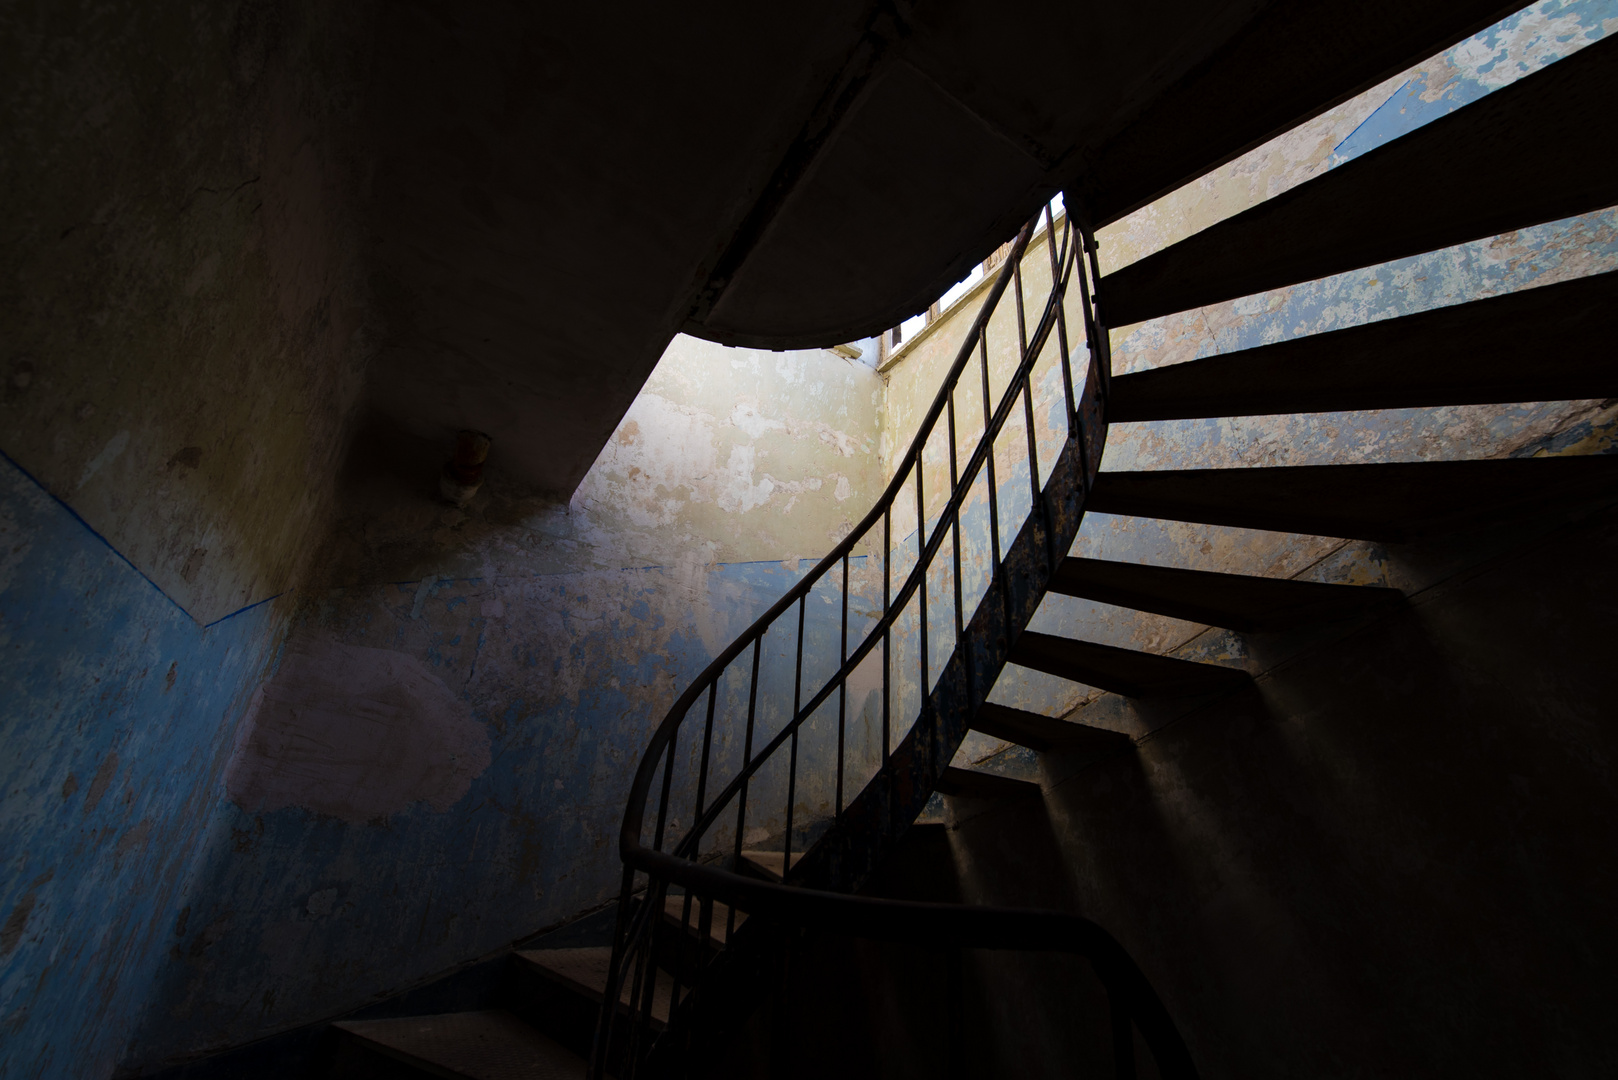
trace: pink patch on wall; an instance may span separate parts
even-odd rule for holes
[[[229,798],[248,812],[272,811],[295,806],[354,823],[377,821],[422,801],[441,813],[456,803],[491,762],[489,735],[470,709],[423,661],[401,652],[321,641],[293,641],[273,679],[263,689],[250,732],[233,759],[226,779]]]

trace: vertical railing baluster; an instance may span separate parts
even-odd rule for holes
[[[695,951],[691,950],[689,941],[690,919],[693,896],[687,887],[683,892],[682,912],[672,965],[670,969],[671,983],[670,1007],[671,1021],[675,1010],[679,1004],[682,985],[694,985],[696,957]],[[658,912],[658,918],[661,923],[662,912]],[[682,974],[689,976],[682,980]]]
[[[1031,358],[1025,360],[1022,384],[1022,390],[1025,409],[1026,437],[1031,490],[1031,501],[1030,514],[1044,513],[1044,502],[1041,489],[1034,414],[1032,402],[1032,385],[1033,362]]]
[[[650,947],[643,928],[636,956],[635,971],[628,1006],[630,1017],[630,1028],[626,1046],[625,1062],[631,1080],[635,1074],[640,1042],[647,1025],[645,1012],[639,1007]],[[649,878],[647,892],[648,901],[655,889],[656,880]],[[613,1008],[618,1007],[619,1003],[614,1001]]]
[[[1086,267],[1089,247],[1093,241],[1090,232],[1081,222],[1078,232],[1077,247],[1083,249],[1086,257],[1080,257],[1079,251],[1075,251],[1075,267],[1078,272],[1081,300],[1081,308],[1085,325],[1086,345],[1091,361],[1091,368],[1100,383],[1103,363],[1100,347],[1099,313],[1092,297]],[[1079,430],[1080,475],[1082,484],[1088,489],[1091,481],[1090,449],[1084,437],[1083,418],[1076,415],[1075,422]],[[1097,390],[1097,396],[1104,401],[1103,381]],[[1068,211],[1071,221],[1073,213],[1071,206]]]
[[[710,763],[710,755],[714,722],[717,677],[709,685],[708,701],[704,734],[701,755],[701,762],[696,792],[694,821],[700,818],[705,808],[706,787]]]
[[[882,704],[882,769],[887,770],[890,754],[890,717],[891,683],[890,663],[891,647],[891,620],[884,625],[882,672],[883,697]],[[891,540],[891,503],[884,512],[883,527],[883,612],[884,620],[888,616],[891,604],[891,578],[890,567],[892,547]]]
[[[1033,361],[1029,358],[1024,309],[1020,259],[1015,270],[1016,294],[1016,308],[1019,338],[1019,378],[1025,406],[1025,416],[1029,461],[1029,471],[1032,488],[1031,512],[1039,507],[1041,500],[1032,401]]]
[[[1041,211],[1051,271],[1051,291],[1040,312],[1039,350],[1031,347],[1022,260],[1029,240],[1040,224],[1038,216],[1018,235],[1016,256],[996,285],[997,304],[1006,287],[1014,287],[1019,352],[1015,372],[999,399],[993,399],[987,328],[997,308],[986,306],[976,321],[976,337],[963,345],[936,407],[945,414],[948,443],[949,492],[936,529],[928,529],[925,456],[940,416],[931,412],[904,466],[915,469],[916,566],[895,585],[893,561],[908,547],[893,536],[895,504],[907,481],[900,468],[890,481],[891,491],[882,504],[882,612],[879,625],[856,638],[854,651],[882,646],[882,768],[873,795],[884,789],[890,801],[888,821],[897,829],[901,820],[893,817],[900,788],[893,773],[895,728],[917,718],[894,714],[896,693],[902,710],[902,635],[909,623],[901,623],[912,592],[916,594],[920,710],[928,709],[931,659],[939,654],[930,641],[930,573],[943,542],[950,541],[955,651],[964,648],[967,591],[964,585],[964,502],[982,467],[988,482],[992,568],[988,589],[998,586],[1009,617],[1011,600],[1007,582],[997,577],[1003,570],[995,441],[1004,428],[994,428],[996,414],[1005,422],[1017,410],[1016,395],[1021,394],[1034,512],[1044,514],[1048,544],[1055,548],[1050,519],[1052,509],[1040,490],[1041,469],[1033,394],[1037,362],[1054,329],[1057,339],[1068,422],[1067,437],[1078,441],[1080,455],[1086,454],[1084,439],[1092,434],[1079,412],[1094,400],[1078,401],[1063,303],[1064,275],[1078,267],[1087,336],[1092,342],[1100,393],[1110,375],[1110,343],[1101,338],[1099,300],[1090,295],[1090,271],[1100,278],[1094,240],[1071,209],[1065,216],[1059,253],[1054,209],[1048,205]],[[661,1045],[653,1014],[659,979],[669,978],[671,1009],[679,1010],[682,994],[689,1000],[705,978],[711,941],[718,942],[714,897],[697,895],[685,886],[679,905],[668,904],[671,879],[648,874],[642,903],[635,904],[635,871],[626,866],[624,897],[607,992],[615,997],[604,1005],[605,1020],[598,1026],[590,1075],[601,1076],[612,1047],[613,1017],[630,1021],[626,1043],[612,1053],[625,1052],[621,1075],[642,1074]],[[687,717],[682,708],[667,742],[652,849],[699,861],[705,833],[722,822],[727,798],[736,798],[733,860],[739,864],[746,841],[752,773],[763,773],[778,748],[788,750],[788,768],[782,874],[789,874],[796,851],[796,776],[803,725],[813,718],[805,709],[804,665],[807,648],[807,599],[814,583],[831,572],[829,560],[819,565],[779,609],[781,615],[794,598],[798,609],[792,708],[788,731],[774,730],[758,760],[752,756],[758,731],[763,637],[779,619],[774,614],[754,636],[741,773],[723,786],[726,793],[710,800],[710,771],[724,769],[713,760],[718,680],[745,648],[745,637],[734,645],[710,681],[691,828],[681,831],[679,817],[673,813],[673,774],[679,754],[679,723]],[[818,709],[834,689],[838,696],[835,807],[837,825],[846,825],[845,773],[848,767],[849,677],[852,553],[862,537],[868,548],[875,521],[861,537],[850,537],[840,551],[842,588],[836,685],[826,680],[810,685],[808,698]],[[969,481],[962,476],[955,396],[964,370],[977,350],[984,418],[983,438],[974,449]],[[727,905],[723,932],[727,943],[736,930],[735,906]],[[676,956],[669,962],[661,962],[665,939],[676,933]],[[671,1037],[690,1042],[690,1027],[672,1019]],[[971,657],[967,652],[968,693],[976,697]],[[777,695],[766,702],[766,719],[773,719]],[[721,748],[730,746],[732,736],[721,732]],[[699,828],[697,823],[707,815],[713,820]],[[729,718],[726,731],[733,732],[734,720]],[[783,990],[791,994],[790,976]]]
[[[1101,396],[1103,400],[1110,400],[1111,355],[1110,336],[1104,331],[1103,312],[1100,302],[1100,290],[1101,276],[1098,259],[1099,244],[1092,232],[1087,232],[1085,248],[1089,261],[1095,288],[1093,307],[1093,318],[1098,331],[1096,338],[1096,351],[1100,361],[1098,366],[1101,384]]]
[[[998,575],[1000,567],[1000,552],[995,449],[994,440],[990,431],[992,416],[987,350],[987,326],[986,323],[980,336],[980,362],[984,411],[985,437],[989,443],[986,459],[990,518],[991,548],[991,580]]]
[[[842,818],[843,802],[844,755],[847,699],[847,676],[843,674],[840,678],[839,689],[837,756],[835,787],[835,820],[840,824]],[[845,552],[842,559],[842,581],[841,630],[839,660],[839,672],[847,661],[849,589],[849,554]]]
[[[654,1012],[655,990],[659,975],[656,953],[656,929],[660,913],[664,906],[667,883],[658,878],[649,882],[646,902],[648,906],[645,936],[645,959],[646,981],[641,990],[640,1007],[639,1011],[642,1018],[642,1037],[649,1035]]]
[[[1019,259],[1014,271],[1016,310],[1019,339],[1019,359],[1025,358],[1027,353],[1027,338],[1024,309],[1022,277],[1021,272],[1021,260]]]
[[[681,985],[695,985],[695,967],[700,963],[700,952],[693,952],[689,965],[685,960],[688,944],[692,899],[691,891],[686,888],[683,902],[678,950],[671,991],[671,1002],[678,1004]],[[706,787],[710,763],[717,685],[717,677],[710,682],[693,817],[693,825],[700,819],[705,807]],[[681,974],[682,966],[690,976],[682,981]],[[699,940],[706,941],[705,936],[699,936]],[[699,907],[699,923],[702,914]],[[693,858],[698,854],[693,850]]]
[[[629,961],[633,946],[630,904],[633,897],[636,872],[630,864],[626,863],[623,872],[614,929],[614,948],[609,964],[605,993],[607,997],[615,997],[620,993],[624,970]],[[612,1037],[619,1010],[604,1007],[602,1016],[598,1020],[590,1057],[589,1074],[592,1080],[597,1080],[604,1076]]]
[[[917,510],[917,566],[919,573],[919,619],[918,648],[920,677],[919,702],[924,709],[927,698],[929,682],[927,628],[927,575],[928,567],[925,563],[925,508],[923,490],[923,452],[925,447],[924,443],[918,448],[915,460]]]
[[[672,773],[674,768],[675,752],[679,731],[677,726],[670,737],[667,755],[664,766],[664,772],[659,810],[654,835],[653,851],[661,851],[664,835],[671,789]]]
[[[785,835],[782,874],[784,880],[791,866],[792,836],[795,796],[795,779],[798,751],[800,721],[802,673],[804,648],[805,606],[808,593],[800,594],[798,607],[797,652],[789,759],[789,778],[785,819]]]
[[[955,640],[958,644],[964,634],[962,588],[961,577],[962,571],[960,529],[960,506],[964,499],[960,498],[956,439],[957,439],[954,404],[955,386],[951,386],[947,406],[951,498],[957,499],[956,509],[952,513],[952,537],[954,588]]]
[[[1065,297],[1056,304],[1057,328],[1066,407],[1067,440],[1075,438],[1075,419],[1076,409],[1068,340],[1065,325]],[[1046,208],[1046,224],[1047,246],[1050,258],[1053,291],[1060,278],[1060,268],[1069,256],[1068,245],[1072,230],[1070,214],[1064,217],[1064,241],[1062,254],[1059,259],[1055,245],[1054,222],[1049,203]]]
[[[748,711],[745,732],[743,772],[751,765],[751,750],[753,741],[759,666],[763,631],[755,638],[751,671]],[[743,847],[743,834],[745,830],[746,806],[749,782],[745,774],[737,794],[738,807],[736,831],[734,841],[734,862],[739,865]],[[727,919],[727,941],[734,928],[734,906]]]
[[[661,851],[665,832],[679,730],[677,726],[671,735],[664,764],[664,770],[659,809],[653,840],[653,851]],[[656,931],[660,921],[663,886],[654,880],[649,882],[645,902],[648,906],[647,915],[646,950],[655,954]],[[657,966],[654,961],[649,966],[646,983],[642,992],[644,996],[643,1004],[646,1015],[650,1016],[657,977]]]

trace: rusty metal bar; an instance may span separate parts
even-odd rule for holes
[[[925,552],[926,518],[923,490],[923,451],[918,449],[915,460],[917,515],[916,539],[917,543],[917,565],[921,572],[920,587],[918,592],[919,602],[918,643],[920,694],[921,700],[925,701],[929,684],[927,628],[927,570],[930,566]]]
[[[785,825],[783,868],[783,878],[791,865],[792,835],[795,795],[795,785],[799,738],[798,727],[793,724],[789,757],[789,773]],[[797,651],[793,706],[793,717],[798,717],[801,704],[802,670],[803,664],[806,593],[799,598],[797,638]]]
[[[991,540],[991,575],[997,575],[1001,561],[1000,548],[997,485],[995,472],[994,437],[995,433],[992,429],[987,349],[987,331],[986,326],[979,338],[985,432],[985,440],[988,445],[986,469],[988,492]]]
[[[1074,393],[1070,356],[1065,320],[1065,303],[1057,305],[1057,321],[1059,350],[1064,389],[1066,410],[1067,440],[1075,438],[1076,401]],[[1060,274],[1060,266],[1066,262],[1072,227],[1072,217],[1064,214],[1063,249],[1059,259],[1055,246],[1054,221],[1048,203],[1046,210],[1046,234],[1053,284]]]
[[[883,627],[883,658],[882,683],[883,689],[882,712],[882,759],[884,770],[887,766],[890,754],[890,710],[891,688],[890,668],[891,648],[891,622]],[[883,617],[887,620],[891,615],[891,515],[891,505],[883,515]]]
[[[627,864],[618,934],[609,973],[609,994],[621,984],[625,963],[635,968],[631,1000],[640,1002],[627,1073],[640,1067],[639,1044],[649,1027],[657,974],[641,979],[647,962],[656,965],[655,941],[664,920],[664,899],[671,882],[686,888],[679,926],[679,962],[688,953],[691,905],[700,901],[698,920],[711,926],[713,901],[730,897],[727,940],[734,934],[737,908],[791,924],[835,923],[845,917],[815,906],[791,914],[755,889],[780,890],[695,861],[701,840],[733,797],[737,800],[734,857],[739,861],[744,842],[750,778],[790,740],[783,873],[792,863],[799,728],[833,691],[839,693],[836,808],[839,824],[844,820],[848,677],[879,643],[882,649],[883,773],[893,765],[893,630],[912,592],[918,600],[918,653],[923,709],[927,708],[930,658],[927,618],[928,580],[947,532],[952,544],[957,649],[966,633],[962,576],[961,511],[980,469],[989,485],[992,581],[1003,571],[994,444],[1021,394],[1034,499],[1045,519],[1047,544],[1054,544],[1047,505],[1039,488],[1040,467],[1032,401],[1033,369],[1053,329],[1059,340],[1069,439],[1077,438],[1084,453],[1083,417],[1096,408],[1110,370],[1110,349],[1101,341],[1096,392],[1086,395],[1083,414],[1077,406],[1062,299],[1071,268],[1079,267],[1087,328],[1100,323],[1075,235],[1082,235],[1092,271],[1098,266],[1089,233],[1075,229],[1071,209],[1063,225],[1061,254],[1057,250],[1054,214],[1047,205],[1043,217],[1052,270],[1051,291],[1037,329],[1030,338],[1020,261],[1039,219],[1025,225],[913,441],[907,462],[916,469],[917,562],[894,593],[892,515],[895,498],[907,479],[899,469],[868,516],[793,588],[724,651],[680,698],[654,736],[633,787],[620,844]],[[754,648],[742,768],[706,806],[717,682],[732,660],[750,643]],[[791,602],[799,606],[792,717],[785,728],[754,754],[762,639]],[[837,672],[805,703],[802,683],[807,593],[836,561],[842,564],[843,591]],[[675,753],[674,733],[704,686],[710,694],[694,823],[670,853],[663,852]],[[878,513],[882,514],[883,606],[879,622],[851,652],[848,639],[850,560],[855,543],[869,534]],[[1008,287],[1015,284],[1020,360],[998,407],[993,402],[988,365],[988,321]],[[977,351],[984,410],[984,434],[962,472],[953,395],[973,351]],[[923,470],[926,445],[942,417],[947,423],[951,492],[935,530],[928,534]],[[632,824],[643,819],[646,791],[655,776],[654,753],[667,750],[656,836],[651,850],[630,834]],[[592,1076],[601,1076],[610,1042],[610,1019],[615,1010],[609,1000],[596,1038],[602,1054],[592,1056]],[[645,898],[632,914],[625,914],[634,893],[634,865],[651,873]],[[954,929],[971,937],[985,930],[959,908],[951,908]],[[910,911],[910,931],[935,921],[936,913]],[[882,932],[855,934],[900,941],[881,917]],[[671,999],[677,1006],[683,982],[675,970]],[[1022,933],[1001,924],[990,936]],[[1028,912],[1016,912],[1016,924],[1026,930]],[[707,931],[699,928],[698,949],[705,947]],[[806,894],[806,890],[786,887],[785,893]],[[1112,990],[1117,977],[1102,976]],[[1064,949],[1047,943],[1027,947]],[[1164,1075],[1192,1075],[1168,1069]],[[882,781],[892,793],[892,778]]]
[[[737,821],[734,840],[734,859],[739,864],[743,845],[749,773],[748,767],[752,765],[752,750],[762,635],[755,637],[750,681],[748,713],[746,723],[744,751],[744,767],[737,800]],[[735,912],[732,907],[727,920],[727,936],[734,931]]]
[[[839,676],[838,736],[835,787],[835,818],[840,823],[842,818],[846,716],[847,700],[847,674]],[[839,668],[846,666],[847,656],[849,590],[849,556],[845,553],[842,558],[842,584],[841,629],[839,660]]]
[[[961,575],[962,570],[960,530],[960,512],[958,508],[951,514],[955,629],[955,641],[959,642],[964,633],[962,588]],[[947,433],[949,444],[950,484],[952,492],[959,488],[957,457],[954,398],[953,392],[949,400]]]
[[[695,799],[695,812],[692,820],[700,819],[704,809],[714,720],[717,680],[709,683],[708,701],[701,756],[701,762]]]
[[[664,774],[660,800],[659,812],[654,833],[653,850],[661,850],[664,835],[671,788],[672,774],[674,767],[675,748],[678,740],[678,730],[671,735],[664,767]]]
[[[924,550],[924,558],[907,576],[898,596],[890,602],[880,625],[870,638],[853,652],[841,671],[802,709],[793,723],[798,723],[830,695],[835,685],[835,678],[845,677],[877,643],[875,635],[880,630],[890,631],[910,595],[918,590],[922,574],[942,543],[944,532],[936,531]],[[991,417],[988,430],[999,433],[1008,421],[1022,390],[1022,379],[1030,362],[1026,358],[1013,373],[1005,396]],[[962,488],[952,493],[945,512],[957,511],[965,495],[965,488],[988,459],[989,445],[985,440],[975,451],[965,470]],[[1049,306],[1031,342],[1030,356],[1036,356],[1054,328],[1054,310]],[[744,771],[748,776],[789,737],[790,731],[783,730],[755,759]],[[697,834],[706,829],[715,810],[694,827]],[[678,723],[683,714],[677,709],[664,724]],[[740,773],[727,790],[727,796],[740,788]],[[895,477],[897,482],[908,482],[907,472],[902,470]],[[690,854],[689,840],[679,848],[682,854]],[[1009,593],[1000,589],[1002,600],[1009,603]],[[1052,303],[1060,298],[1053,296]]]

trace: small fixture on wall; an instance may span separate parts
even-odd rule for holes
[[[472,430],[457,431],[453,455],[445,464],[440,477],[439,489],[443,498],[457,507],[467,506],[477,492],[481,483],[484,466],[492,441],[488,435]]]

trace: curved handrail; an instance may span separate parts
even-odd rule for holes
[[[865,939],[935,946],[944,941],[955,947],[1071,953],[1088,959],[1152,1048],[1161,1076],[1191,1080],[1198,1075],[1188,1050],[1165,1006],[1129,953],[1101,926],[1083,917],[1052,910],[898,900],[851,895],[763,882],[645,848],[636,857],[642,869],[704,896],[777,923],[810,925],[820,931]]]
[[[696,700],[749,646],[763,637],[776,620],[807,594],[820,579],[845,556],[853,552],[857,544],[890,510],[907,483],[907,468],[900,467],[866,516],[814,567],[712,661],[677,700],[654,733],[635,776],[626,817],[620,831],[620,846],[637,843],[644,824],[645,799],[660,761],[662,749]],[[1019,233],[1004,266],[966,336],[965,342],[901,462],[903,466],[919,458],[971,357],[971,349],[1001,299],[1032,236],[1034,221],[1028,222]],[[925,572],[925,560],[918,559],[917,567],[855,654],[861,659],[873,649],[881,631],[889,627]],[[827,683],[833,686],[858,666],[851,657]],[[934,541],[942,541],[943,515]],[[723,806],[724,799],[716,796],[713,806]],[[762,751],[756,760],[767,757]]]
[[[798,730],[881,643],[884,647],[884,687],[891,632],[917,590],[921,589],[922,696],[927,701],[926,578],[948,534],[955,536],[955,650],[949,661],[955,663],[969,643],[962,626],[960,551],[961,510],[980,472],[987,468],[991,520],[997,523],[994,445],[1021,395],[1028,428],[1028,456],[1033,495],[1028,524],[1002,560],[996,523],[991,525],[995,564],[972,627],[991,600],[1011,606],[1003,584],[1014,556],[1026,556],[1034,518],[1043,514],[1045,542],[1051,542],[1052,511],[1040,486],[1034,431],[1032,370],[1052,333],[1060,334],[1068,442],[1050,477],[1087,489],[1098,464],[1110,357],[1085,270],[1097,271],[1094,238],[1082,228],[1084,259],[1070,218],[1065,220],[1058,257],[1054,217],[1047,206],[1044,214],[1051,265],[1051,290],[1032,336],[1026,329],[1020,273],[1039,217],[1024,225],[892,479],[869,513],[818,564],[716,657],[678,699],[654,732],[637,767],[619,839],[624,878],[613,957],[592,1058],[592,1075],[603,1075],[618,1008],[604,1005],[617,1000],[629,976],[626,964],[635,955],[628,1068],[632,1072],[652,1007],[656,962],[645,979],[652,942],[670,884],[687,890],[686,921],[693,896],[722,901],[759,918],[882,940],[1074,953],[1088,958],[1114,1000],[1114,1037],[1127,1039],[1129,1019],[1138,1025],[1165,1076],[1195,1077],[1191,1059],[1169,1015],[1135,962],[1104,929],[1078,916],[1043,910],[890,901],[794,885],[772,885],[696,861],[701,841],[734,801],[738,808],[735,844],[740,853],[749,781],[791,739],[793,748],[786,817],[787,855],[790,851]],[[751,745],[763,638],[796,603],[798,611],[798,668],[791,719],[757,752]],[[706,806],[709,751],[718,681],[750,646],[753,651],[745,755],[741,768]],[[833,566],[844,565],[843,661],[806,703],[801,699],[805,600]],[[671,851],[663,851],[678,731],[704,691],[709,698],[694,821]],[[883,522],[884,593],[882,614],[851,653],[847,646],[848,559],[879,522]],[[1016,282],[1017,320],[1022,356],[991,416],[988,409],[987,324],[1011,283]],[[976,349],[983,364],[984,430],[964,469],[957,471],[954,395]],[[888,592],[892,512],[913,468],[917,476],[917,561],[895,596]],[[949,423],[951,492],[929,537],[922,491],[925,447],[947,411]],[[1091,365],[1083,402],[1075,403],[1063,308],[1068,276],[1077,265]],[[651,846],[643,843],[646,803],[661,767],[664,782]],[[889,773],[885,705],[883,764],[861,800]],[[637,871],[650,876],[644,903],[633,904]],[[842,720],[839,712],[838,821],[841,825]],[[670,1002],[681,1003],[677,973]],[[1054,550],[1043,555],[1051,569],[1059,556]]]
[[[713,799],[709,808],[693,823],[677,851],[689,854],[731,799],[785,741],[875,649],[920,586],[976,476],[992,449],[992,439],[1003,427],[1017,399],[1017,378],[1025,376],[1056,324],[1056,311],[1063,294],[1059,286],[1027,345],[1027,355],[987,427],[987,433],[960,472],[960,479],[938,516],[938,523],[917,559],[917,563],[874,626],[821,689],[797,709],[794,716]],[[902,467],[874,509],[840,546],[830,554],[774,608],[744,632],[742,646],[758,640],[777,617],[803,598],[826,568],[841,560],[864,530],[874,526],[878,514],[891,508],[891,499],[903,490],[908,471]],[[620,852],[632,834],[636,844],[644,823],[644,804],[664,748],[685,716],[677,704],[652,737],[636,775],[620,837]],[[910,462],[919,456],[967,361],[980,329],[1005,287],[999,280],[985,304],[920,431],[902,462]],[[728,665],[715,662],[693,684],[694,698]],[[1011,257],[1021,258],[1031,228],[1026,224]],[[1016,268],[1008,260],[1008,273],[1014,277]]]

